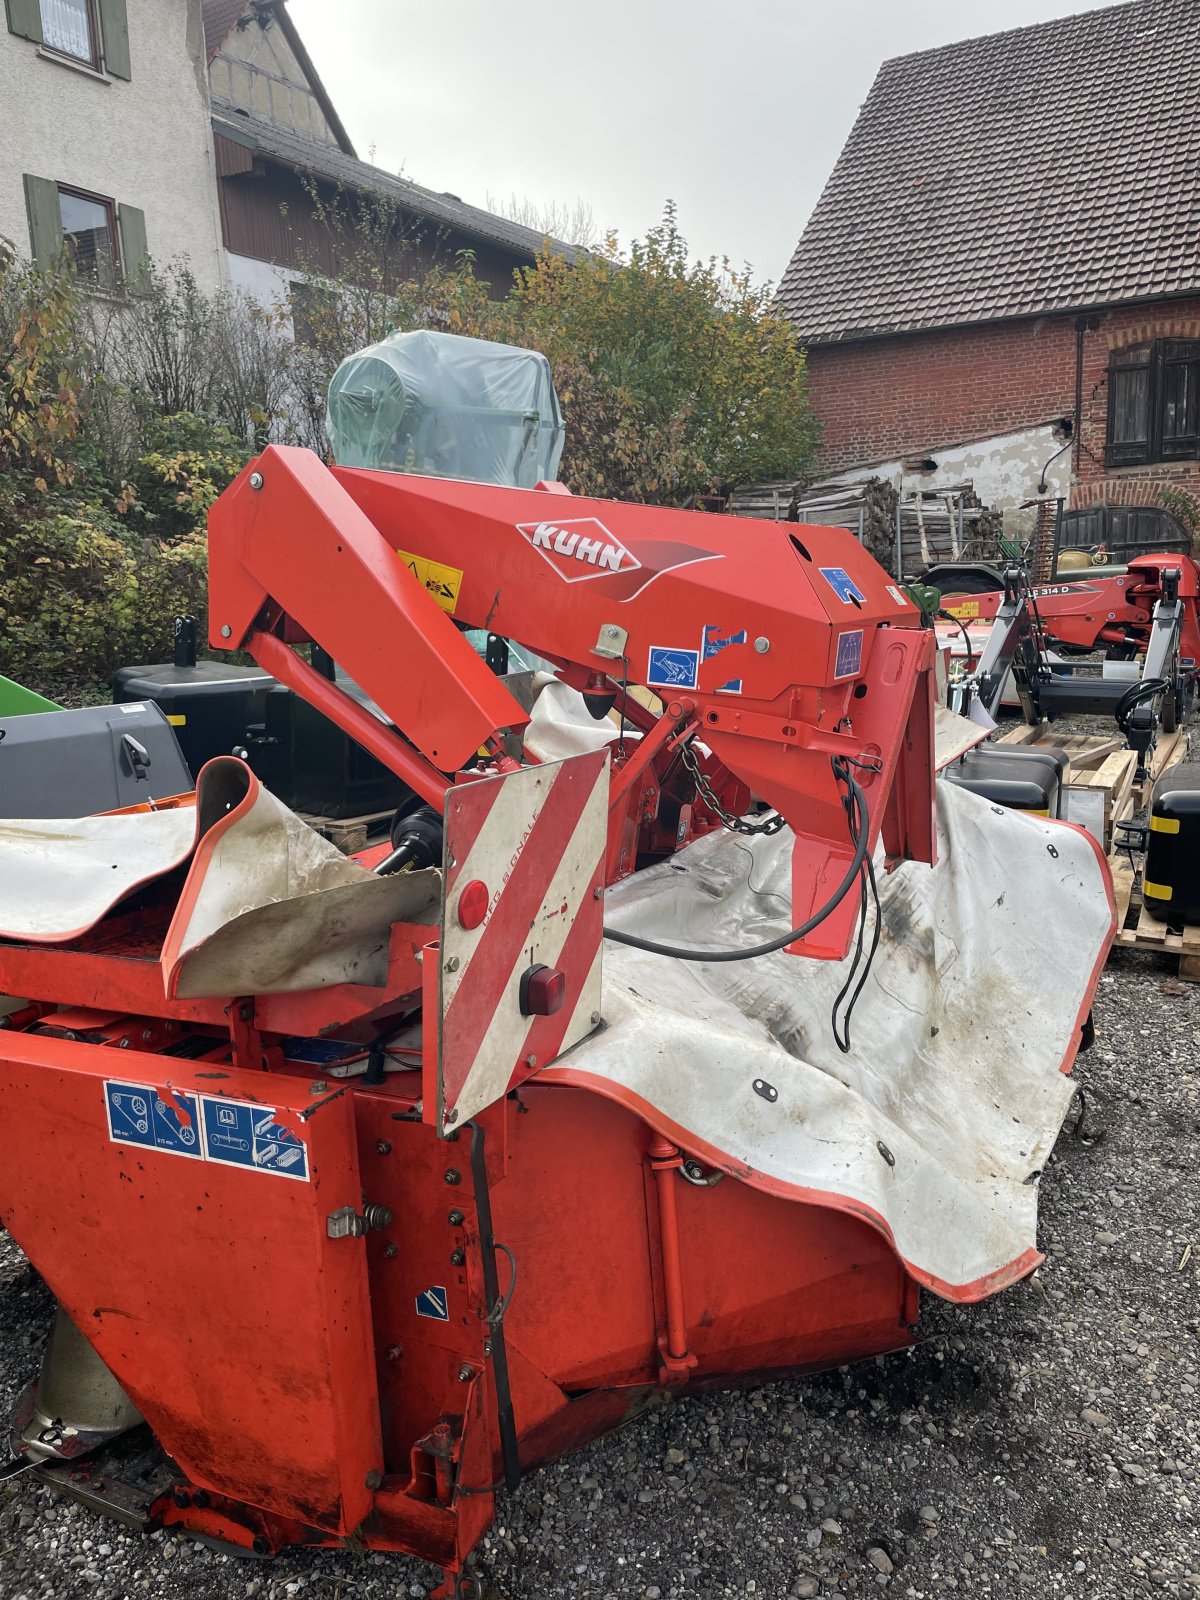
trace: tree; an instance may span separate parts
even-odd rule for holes
[[[800,475],[813,460],[818,432],[809,404],[804,358],[790,326],[772,314],[770,285],[757,285],[725,260],[691,261],[671,203],[660,223],[622,257],[611,239],[604,251],[581,258],[572,266],[548,251],[521,274],[507,307],[511,342],[539,349],[551,360],[568,428],[562,473],[577,492],[674,504],[746,481]]]
[[[540,204],[527,197],[518,197],[514,191],[506,202],[498,202],[489,192],[485,204],[489,211],[519,223],[550,238],[587,250],[600,247],[604,241],[591,207],[579,196],[573,204],[556,201]]]

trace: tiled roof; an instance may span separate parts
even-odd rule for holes
[[[534,260],[546,244],[572,262],[582,253],[577,248],[547,237],[538,231],[464,202],[454,195],[432,191],[348,155],[333,146],[311,140],[272,123],[246,115],[235,107],[215,99],[213,103],[213,131],[299,172],[326,179],[352,189],[386,194],[409,212]]]
[[[1132,301],[1200,290],[1200,0],[1137,0],[885,62],[779,285],[778,306],[809,344]]]
[[[205,34],[207,59],[210,65],[220,51],[221,47],[246,8],[247,0],[203,0],[203,21]]]

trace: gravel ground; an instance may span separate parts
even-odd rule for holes
[[[956,1307],[925,1297],[921,1344],[912,1351],[828,1374],[753,1390],[682,1400],[530,1479],[504,1503],[478,1558],[487,1600],[694,1600],[753,1594],[765,1600],[885,1591],[914,1598],[948,1592],[1019,1599],[1200,1595],[1200,1180],[1197,1176],[1200,1094],[1196,1068],[1200,988],[1175,981],[1168,958],[1119,953],[1104,974],[1096,1006],[1097,1044],[1075,1070],[1088,1102],[1082,1135],[1068,1127],[1042,1180],[1041,1239],[1048,1259],[1032,1280],[979,1307]],[[173,1535],[142,1539],[54,1495],[25,1475],[0,1487],[0,1596],[5,1600],[113,1600],[150,1594],[168,1600],[280,1600],[298,1594],[352,1600],[424,1595],[437,1581],[429,1568],[394,1557],[296,1552],[270,1562],[236,1561]],[[0,1415],[36,1371],[47,1322],[49,1296],[6,1237],[0,1234]]]

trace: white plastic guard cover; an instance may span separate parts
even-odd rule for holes
[[[1037,1185],[1072,1095],[1069,1071],[1115,926],[1109,870],[1093,840],[1079,829],[999,809],[972,793],[938,782],[938,867],[908,863],[879,878],[884,923],[880,948],[853,1018],[848,1055],[834,1044],[829,1017],[846,965],[777,954],[740,963],[698,965],[607,944],[603,1008],[607,1027],[542,1076],[581,1084],[624,1102],[689,1153],[778,1195],[852,1211],[882,1230],[917,1281],[951,1300],[978,1300],[1030,1272],[1041,1258],[1036,1251]],[[715,834],[608,891],[605,922],[661,941],[703,950],[764,942],[788,927],[790,833],[750,840]],[[775,1087],[774,1102],[754,1090],[755,1079]]]

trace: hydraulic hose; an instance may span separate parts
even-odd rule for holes
[[[709,951],[688,949],[661,943],[608,927],[603,928],[606,939],[651,953],[687,961],[712,963],[748,960],[774,953],[809,934],[830,916],[849,892],[861,873],[867,854],[870,831],[868,810],[864,793],[846,764],[839,758],[833,758],[832,765],[837,781],[845,785],[848,793],[847,811],[854,854],[843,880],[828,901],[802,925],[771,940],[750,947]]]

